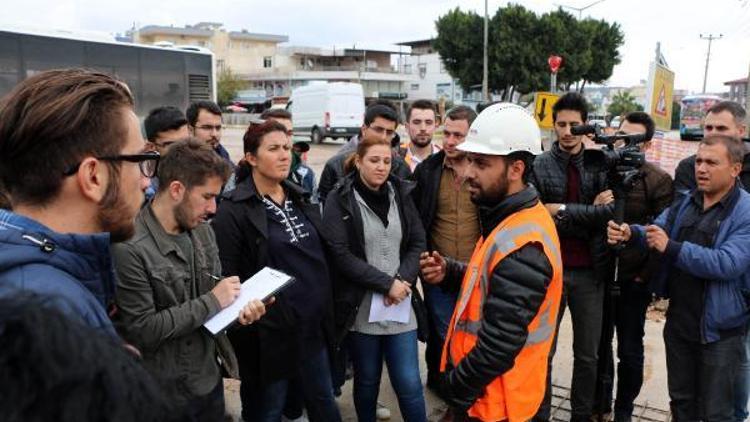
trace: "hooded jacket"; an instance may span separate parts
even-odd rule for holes
[[[8,297],[21,291],[34,293],[50,300],[49,304],[73,319],[112,335],[117,336],[107,312],[108,305],[113,303],[115,288],[115,280],[110,251],[110,237],[108,233],[86,234],[66,234],[58,233],[33,220],[6,210],[0,210],[0,297]]]

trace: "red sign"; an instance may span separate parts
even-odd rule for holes
[[[551,55],[550,57],[549,55],[548,62],[549,66],[552,73],[557,73],[562,64],[563,60],[563,58],[559,56],[555,55]]]

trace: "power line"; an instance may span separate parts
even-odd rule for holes
[[[717,36],[710,34],[704,37],[703,34],[700,34],[700,39],[708,41],[708,48],[707,52],[705,68],[704,73],[704,77],[702,93],[706,93],[707,74],[710,58],[712,41],[721,39],[724,35],[720,34]]]

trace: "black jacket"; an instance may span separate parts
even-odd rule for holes
[[[300,342],[298,336],[296,316],[292,309],[294,305],[287,300],[282,292],[276,296],[276,301],[267,308],[267,312],[258,322],[230,330],[229,335],[239,361],[240,376],[243,382],[251,382],[265,385],[273,381],[288,378],[295,374],[298,367],[293,363],[299,362]],[[212,223],[216,235],[223,276],[239,276],[243,282],[267,265],[269,253],[273,252],[268,249],[268,227],[266,211],[251,177],[237,184],[236,189],[226,194]],[[319,207],[303,200],[301,187],[288,181],[282,182],[289,197],[304,214],[318,232],[322,234],[322,224]],[[330,348],[333,343],[333,312],[332,300],[326,308],[326,314],[323,319],[323,330]]]
[[[537,189],[540,199],[544,204],[556,203],[565,204],[567,172],[568,162],[572,160],[578,169],[581,177],[580,202],[576,204],[568,203],[562,219],[555,218],[556,227],[560,237],[577,237],[588,241],[594,265],[597,280],[602,281],[611,279],[612,274],[611,255],[606,239],[606,224],[613,218],[614,204],[602,205],[592,205],[597,195],[608,188],[606,168],[603,151],[586,149],[574,156],[562,150],[556,140],[551,150],[543,153],[534,160],[531,182]]]
[[[463,409],[469,408],[482,396],[487,385],[513,367],[515,359],[522,349],[528,336],[528,326],[538,312],[544,299],[553,274],[552,266],[540,245],[528,244],[505,258],[494,269],[488,283],[488,291],[482,311],[482,318],[476,345],[455,368],[447,368],[446,379],[448,390],[448,397],[454,406]],[[493,208],[480,207],[480,215],[483,237],[487,237],[497,225],[512,214],[535,205],[538,201],[538,194],[532,185],[524,190],[507,198]],[[448,258],[446,275],[443,284],[459,288],[468,265]]]
[[[344,178],[340,184],[328,195],[323,214],[325,229],[324,235],[331,248],[333,259],[339,276],[334,282],[334,301],[336,340],[339,345],[355,321],[358,310],[367,290],[371,290],[387,295],[393,282],[393,277],[379,270],[367,263],[362,219],[353,188],[354,177],[359,177],[355,172]],[[400,265],[397,272],[401,278],[415,286],[419,269],[419,256],[425,250],[425,234],[410,195],[413,186],[412,182],[402,180],[391,175],[388,179],[392,184],[396,192],[396,202],[399,208],[402,232],[402,239],[400,247]],[[412,295],[412,302],[417,318],[420,339],[424,339],[427,328],[423,304],[416,287]]]
[[[693,190],[697,187],[695,176],[695,167],[696,155],[694,154],[680,161],[675,171],[674,188],[674,200],[678,201],[686,194]],[[750,189],[750,153],[746,153],[744,157],[742,170],[739,176],[743,188],[746,190]]]

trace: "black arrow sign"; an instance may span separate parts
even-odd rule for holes
[[[544,119],[546,115],[545,111],[546,107],[546,98],[542,98],[542,103],[540,111],[538,113],[539,120],[540,122],[544,121]]]

